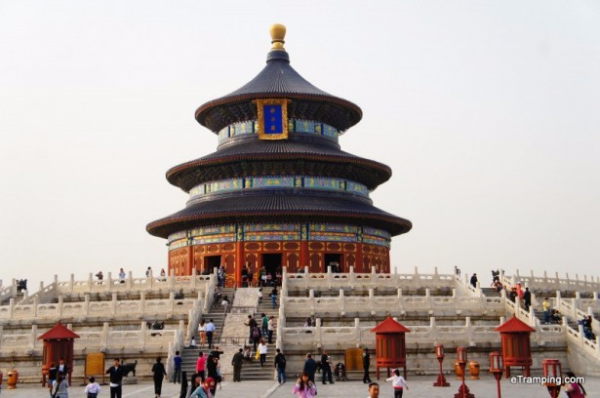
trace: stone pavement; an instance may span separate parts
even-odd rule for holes
[[[238,383],[222,382],[222,390],[217,390],[216,398],[293,398],[291,391],[293,384],[293,380],[279,386],[272,381],[251,381]],[[460,381],[451,376],[447,376],[450,387],[441,388],[432,386],[436,376],[413,376],[408,379],[409,390],[404,393],[403,398],[452,398],[459,388]],[[338,382],[333,385],[323,385],[318,382],[318,397],[351,397],[363,398],[367,397],[367,386],[357,381]],[[506,398],[526,397],[531,398],[549,398],[546,388],[538,384],[512,383],[504,378],[501,383],[502,396]],[[467,385],[476,398],[496,398],[496,383],[493,377],[485,375],[479,380],[466,380]],[[48,398],[47,390],[37,387],[19,385],[16,390],[8,390],[5,381],[0,398]],[[137,385],[125,385],[123,391],[123,398],[150,398],[154,396],[152,382],[143,382]],[[600,397],[600,378],[587,378],[584,385],[590,398]],[[179,398],[179,385],[164,383],[162,398]],[[380,397],[387,398],[393,396],[391,382],[380,381],[381,390]],[[83,397],[83,386],[73,386],[69,392],[70,397]],[[109,397],[109,387],[104,385],[99,397]]]

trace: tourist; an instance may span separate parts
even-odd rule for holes
[[[550,304],[549,299],[547,296],[542,303],[542,308],[544,312],[544,324],[548,324],[550,319]]]
[[[256,320],[253,319],[252,315],[248,315],[248,322],[246,323],[244,323],[244,325],[249,327],[249,342],[252,342],[253,338],[253,331],[256,326],[257,328],[257,324]]]
[[[471,277],[470,280],[470,284],[474,287],[472,288],[477,288],[477,284],[478,280],[477,275],[475,272]]]
[[[245,361],[251,362],[252,360],[252,351],[249,346],[245,346],[244,348],[244,352],[243,357]]]
[[[248,272],[248,282],[250,287],[254,286],[253,285],[254,272],[253,271],[251,266],[250,265]]]
[[[208,377],[195,390],[191,393],[190,398],[212,398],[215,396],[214,395],[211,391],[211,386],[214,386],[214,381],[212,378]]]
[[[160,272],[160,281],[166,281],[166,273],[164,268],[162,268]]]
[[[152,275],[152,268],[150,267],[148,267],[145,273],[146,278],[147,277],[151,277]]]
[[[208,349],[212,349],[213,336],[216,329],[212,319],[209,319],[209,321],[206,325],[205,328],[205,332],[208,344]]]
[[[57,365],[57,370],[60,374],[61,371],[65,376],[66,378],[70,371],[68,366],[66,363],[64,358],[60,358],[59,363],[58,367]]]
[[[122,388],[123,370],[119,363],[119,359],[113,359],[113,366],[108,369],[105,373],[110,375],[110,398],[122,398]]]
[[[272,317],[269,317],[267,328],[268,336],[268,343],[273,345],[272,338],[274,331],[274,316],[270,316]]]
[[[175,355],[173,358],[174,372],[173,370],[172,382],[175,383],[181,383],[181,372],[182,358],[180,354],[180,351],[176,351]]]
[[[102,271],[100,271],[95,275],[98,280],[98,284],[102,284],[103,279],[103,275]]]
[[[565,384],[565,391],[569,398],[583,398],[587,395],[586,391],[581,383],[576,380],[576,375],[572,372],[566,372],[566,375],[569,380],[567,384]]]
[[[204,319],[201,319],[198,327],[199,341],[201,347],[203,347],[205,343],[206,339],[206,335],[205,331],[206,325]]]
[[[277,286],[281,286],[282,284],[282,275],[281,268],[278,268],[276,274],[276,284]]]
[[[286,376],[285,372],[286,366],[286,359],[284,355],[278,347],[276,350],[276,355],[274,359],[274,366],[277,372],[277,380],[279,384],[282,384],[286,382]]]
[[[276,285],[271,292],[270,296],[271,300],[272,308],[275,309],[276,307],[278,291]]]
[[[262,288],[259,288],[258,291],[258,303],[261,304],[262,302],[263,297]]]
[[[399,369],[395,369],[393,373],[393,376],[385,380],[388,381],[392,381],[392,385],[394,390],[394,398],[402,398],[404,388],[409,389],[407,384],[405,380],[401,375],[400,377],[400,373]]]
[[[57,378],[54,382],[54,392],[52,395],[53,398],[68,398],[68,382],[66,379],[66,374],[62,372],[59,371],[57,377]]]
[[[164,366],[161,361],[161,357],[156,357],[156,361],[151,370],[153,374],[154,389],[155,393],[155,398],[160,398],[161,396],[162,387],[163,379],[167,376],[166,371]]]
[[[379,398],[379,384],[375,382],[371,382],[368,387],[368,391],[369,395],[368,398]]]
[[[121,283],[125,283],[126,274],[123,268],[120,268],[120,271],[118,275],[120,282]]]
[[[206,358],[203,353],[204,352],[200,351],[196,362],[195,369],[196,372],[203,382],[205,379],[205,366]]]
[[[257,325],[252,329],[251,333],[253,348],[254,351],[257,351],[257,346],[262,336],[260,330]]]
[[[307,317],[303,325],[303,327],[312,327],[312,319],[311,317]]]
[[[248,287],[248,268],[245,266],[244,266],[241,271],[242,283],[242,287]]]
[[[510,292],[509,295],[509,299],[514,303],[516,303],[517,293],[516,287],[512,287]]]
[[[322,382],[325,386],[327,379],[331,385],[333,383],[331,365],[331,359],[329,355],[328,357],[326,350],[323,350],[322,352],[320,364],[322,372]]]
[[[190,384],[187,389],[186,395],[185,396],[186,398],[190,398],[192,395],[196,390],[196,389],[202,385],[202,381],[201,377],[197,374],[192,374],[191,378],[190,379]]]
[[[372,382],[369,375],[370,361],[371,357],[368,348],[364,348],[362,355],[363,373],[363,383],[365,384],[370,383]]]
[[[268,335],[268,318],[265,313],[262,313],[261,316],[261,334],[264,338],[265,337]]]
[[[225,269],[223,265],[222,265],[218,268],[217,275],[217,279],[218,287],[224,287],[224,275]]]
[[[100,385],[96,382],[95,383],[95,379],[93,376],[88,379],[88,383],[84,391],[84,395],[85,393],[87,398],[97,398],[98,395],[101,389]]]
[[[243,349],[241,348],[240,348],[237,353],[233,355],[232,361],[231,363],[233,367],[233,382],[241,382],[241,371],[244,359]]]
[[[219,357],[214,355],[211,353],[207,358],[206,364],[207,376],[205,382],[210,379],[212,382],[206,383],[210,385],[210,390],[213,396],[216,394],[216,383],[220,381],[221,378],[218,373],[219,363]]]
[[[221,304],[224,310],[224,313],[227,313],[228,308],[231,303],[230,302],[227,295],[225,295],[222,300]]]
[[[268,348],[263,338],[262,337],[259,341],[258,350],[260,358],[260,366],[263,367],[266,361],[266,359]]]
[[[529,309],[531,305],[531,292],[530,292],[528,287],[526,287],[524,292],[523,293],[523,303],[525,311],[529,311]]]
[[[314,377],[316,372],[317,366],[317,365],[314,359],[312,359],[312,356],[309,352],[306,356],[306,359],[304,365],[303,370],[307,375],[309,379],[313,384],[314,382]]]
[[[263,287],[267,285],[267,272],[265,268],[264,267],[260,269],[259,274],[259,282],[261,287]]]
[[[292,394],[296,394],[300,398],[312,398],[317,394],[316,387],[313,381],[311,381],[309,375],[304,371],[297,380],[295,385],[292,390]]]
[[[52,395],[52,390],[55,380],[57,380],[58,370],[55,362],[51,362],[48,371],[48,384],[50,395]]]
[[[197,348],[197,346],[195,336],[192,336],[190,340],[190,343],[189,348]]]

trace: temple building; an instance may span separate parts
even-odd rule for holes
[[[310,272],[325,272],[329,265],[339,272],[347,272],[351,266],[358,272],[390,272],[389,254],[391,237],[408,232],[412,226],[411,222],[374,207],[368,194],[391,177],[391,169],[386,165],[342,151],[339,144],[339,136],[362,119],[362,110],[353,103],[325,92],[309,83],[291,67],[289,56],[284,48],[285,26],[274,24],[271,28],[272,47],[263,70],[252,80],[238,90],[200,106],[195,113],[196,120],[218,136],[218,146],[216,152],[174,167],[167,172],[167,180],[190,195],[183,210],[148,224],[147,231],[151,234],[168,240],[169,268],[175,275],[208,272],[221,265],[225,266],[229,283],[240,283],[243,266],[255,271],[262,268],[273,275],[284,267],[294,273],[307,266]]]

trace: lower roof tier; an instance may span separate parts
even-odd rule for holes
[[[312,195],[298,195],[291,191],[285,191],[274,193],[258,193],[253,195],[241,196],[237,195],[216,200],[209,200],[195,203],[176,213],[147,225],[147,231],[154,236],[166,238],[173,233],[205,225],[211,225],[216,223],[239,222],[272,222],[276,221],[321,222],[350,222],[382,229],[389,232],[393,236],[408,232],[412,227],[412,223],[408,220],[397,217],[373,206],[366,201],[343,197]]]
[[[259,175],[267,173],[274,175],[296,175],[325,176],[352,179],[365,185],[372,190],[389,179],[391,175],[391,169],[382,163],[362,158],[340,150],[338,144],[303,138],[291,137],[287,140],[277,141],[264,141],[253,139],[238,142],[234,145],[225,146],[213,153],[192,161],[171,168],[167,173],[167,178],[169,182],[187,192],[194,187],[202,183],[218,179],[242,177],[250,175]]]

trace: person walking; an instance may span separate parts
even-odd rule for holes
[[[233,367],[233,382],[241,382],[241,371],[244,359],[243,350],[244,349],[240,348],[237,353],[233,355],[232,361],[231,363]]]
[[[86,394],[86,398],[97,398],[98,395],[101,389],[100,385],[96,382],[95,383],[95,379],[93,376],[88,379],[88,383],[84,391],[84,394]]]
[[[259,342],[258,349],[260,357],[260,364],[263,368],[266,361],[266,359],[268,348],[263,338],[261,338]]]
[[[50,366],[48,370],[48,384],[50,395],[52,395],[52,390],[54,385],[54,381],[57,380],[58,373],[58,369],[55,362],[51,362]]]
[[[472,288],[477,288],[477,284],[478,280],[477,275],[475,272],[471,277],[470,280],[470,284],[474,287]]]
[[[326,349],[322,351],[320,366],[321,365],[322,378],[322,382],[325,386],[327,379],[331,385],[333,383],[331,365],[331,360],[329,356],[327,354]]]
[[[528,287],[526,287],[524,292],[523,295],[523,302],[525,311],[529,311],[529,309],[531,305],[531,292],[530,292]]]
[[[206,335],[205,331],[206,327],[206,324],[203,318],[202,320],[201,318],[198,328],[199,339],[200,347],[203,347],[205,343],[206,339]]]
[[[227,313],[230,302],[227,295],[225,295],[222,300],[221,304],[223,308],[225,314],[226,313]]]
[[[68,398],[68,389],[69,385],[66,379],[67,375],[59,371],[57,375],[57,379],[54,382],[54,393],[52,394],[52,398]]]
[[[167,374],[164,365],[162,364],[161,357],[157,357],[155,363],[152,368],[154,386],[155,394],[155,398],[161,398],[162,386],[163,380]]]
[[[274,316],[271,316],[268,321],[267,329],[268,333],[268,344],[273,344],[272,339],[272,338],[274,331]]]
[[[181,383],[181,370],[182,358],[180,355],[180,351],[176,351],[174,358],[173,356],[173,360],[174,370],[172,380],[173,383]]]
[[[542,303],[542,308],[544,312],[544,324],[549,324],[550,318],[550,304],[549,299],[547,296]]]
[[[309,380],[314,384],[314,377],[316,372],[317,366],[317,365],[314,359],[312,359],[312,356],[309,352],[306,356],[306,359],[304,364],[303,371],[304,372],[308,375]]]
[[[195,369],[196,372],[199,376],[201,379],[203,383],[205,379],[205,369],[206,355],[205,357],[202,351],[200,351],[196,362]]]
[[[284,355],[278,347],[276,350],[276,355],[274,359],[274,366],[277,372],[277,380],[279,384],[282,384],[286,382],[286,376],[285,372],[286,366],[286,359]]]
[[[212,319],[209,319],[209,321],[206,325],[205,330],[208,346],[209,349],[212,349],[213,337],[216,328],[214,324]]]
[[[364,384],[371,383],[370,374],[369,376],[370,361],[371,357],[368,348],[364,348],[362,356],[363,372],[363,382]]]
[[[265,313],[262,313],[261,316],[261,334],[264,338],[265,337],[268,335],[268,318]]]
[[[253,350],[255,351],[257,350],[257,346],[260,341],[261,337],[261,333],[259,328],[257,326],[253,328],[251,334],[253,346]]]
[[[122,381],[124,374],[122,367],[120,364],[118,359],[113,359],[113,366],[108,369],[105,373],[110,375],[110,398],[122,398]]]
[[[255,319],[251,316],[253,315],[248,315],[248,322],[246,323],[244,323],[244,325],[249,327],[249,342],[251,343],[253,340],[253,331],[256,326],[257,328],[257,323]]]
[[[313,398],[317,393],[316,387],[314,383],[310,380],[309,375],[304,371],[297,380],[295,385],[292,390],[292,394],[296,394],[297,398]]]
[[[385,380],[388,381],[392,381],[392,385],[394,390],[394,398],[402,398],[403,393],[404,389],[408,390],[409,389],[407,384],[405,380],[400,374],[400,373],[399,369],[395,369],[393,373],[393,376]]]
[[[276,285],[272,290],[270,296],[271,299],[272,309],[275,309],[276,307],[278,291]]]

